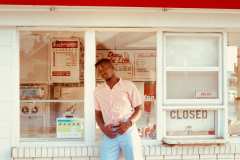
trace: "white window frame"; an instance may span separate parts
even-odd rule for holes
[[[226,70],[224,66],[225,66],[226,62],[226,44],[227,38],[225,32],[220,32],[216,33],[212,31],[198,31],[194,30],[184,31],[179,31],[169,31],[163,32],[163,43],[161,44],[163,47],[163,101],[164,123],[164,127],[163,132],[164,130],[163,141],[166,143],[178,144],[191,143],[225,143],[228,137],[227,114],[227,97],[226,93],[227,89]],[[197,68],[191,67],[187,68],[175,67],[166,67],[166,49],[165,45],[166,41],[166,35],[170,35],[182,35],[180,34],[186,35],[198,35],[202,34],[204,36],[216,36],[220,39],[219,48],[220,52],[218,56],[218,67],[195,67]],[[219,98],[215,99],[174,99],[168,100],[166,96],[167,91],[166,84],[166,79],[167,71],[207,71],[209,72],[214,71],[218,71],[218,92]],[[185,110],[192,109],[199,109],[203,110],[216,111],[215,116],[215,127],[216,125],[215,131],[215,135],[211,135],[177,136],[166,136],[166,112],[172,110]],[[187,138],[191,141],[186,141]]]
[[[176,33],[172,32],[164,32],[163,35],[163,47],[164,45],[163,54],[163,64],[164,76],[163,74],[164,79],[164,83],[163,87],[164,93],[164,105],[180,105],[178,104],[189,105],[202,104],[221,105],[223,101],[222,95],[223,93],[222,87],[223,89],[222,74],[223,67],[222,62],[222,49],[223,51],[222,44],[222,40],[223,38],[222,33],[204,33],[184,32],[186,33],[180,32]],[[219,46],[218,62],[218,66],[216,67],[167,67],[166,62],[166,37],[169,36],[176,36],[174,35],[191,36],[197,36],[206,37],[204,36],[211,37],[218,37],[219,41],[220,41]],[[213,71],[218,72],[218,98],[216,99],[167,99],[167,87],[166,89],[167,81],[167,72],[169,71],[173,71],[177,72],[186,71],[200,72],[202,71],[211,72]]]
[[[86,64],[89,66],[84,68],[84,98],[80,100],[20,100],[20,96],[18,101],[23,102],[49,103],[56,102],[73,102],[84,103],[84,136],[83,139],[69,139],[65,138],[61,139],[57,138],[21,138],[19,135],[19,141],[21,145],[48,145],[65,145],[70,146],[74,145],[81,146],[89,145],[94,143],[92,137],[95,137],[95,130],[91,127],[85,127],[90,125],[95,127],[95,121],[92,121],[91,118],[95,119],[95,111],[93,105],[93,98],[92,94],[95,87],[95,81],[89,81],[89,79],[95,79],[95,61],[93,57],[95,57],[95,50],[93,46],[95,46],[95,32],[91,29],[75,28],[63,27],[65,28],[58,27],[60,28],[50,27],[45,28],[43,27],[17,27],[17,32],[19,37],[21,31],[53,31],[80,32],[84,32],[84,55],[93,55],[91,56],[84,56],[84,67]],[[18,44],[18,54],[20,58],[20,47]],[[20,41],[17,42],[20,43]],[[20,87],[20,82],[19,85]]]
[[[84,46],[85,50],[84,54],[89,56],[84,56],[84,123],[85,127],[84,134],[84,141],[76,139],[72,140],[68,139],[48,139],[42,140],[38,138],[34,139],[23,139],[19,137],[20,144],[25,145],[51,145],[63,145],[67,146],[92,145],[96,144],[96,136],[95,131],[96,127],[95,118],[95,111],[93,101],[93,91],[95,87],[96,83],[95,78],[95,66],[94,66],[96,59],[96,40],[95,33],[99,31],[110,32],[118,31],[125,32],[156,32],[156,90],[157,98],[156,96],[157,110],[156,117],[157,135],[156,139],[150,140],[143,140],[143,144],[157,144],[162,143],[162,140],[169,138],[173,138],[177,139],[186,138],[181,136],[171,137],[166,136],[166,111],[176,109],[201,109],[216,110],[219,118],[216,120],[217,130],[217,137],[209,136],[203,138],[211,139],[221,137],[225,139],[228,137],[227,130],[228,130],[227,121],[227,99],[227,93],[225,93],[227,90],[227,82],[225,70],[223,66],[226,62],[224,60],[226,57],[226,32],[221,32],[223,35],[223,42],[221,56],[224,56],[219,61],[221,67],[219,69],[219,92],[221,92],[220,97],[217,101],[200,101],[196,103],[199,107],[194,106],[190,106],[188,101],[183,101],[185,105],[179,106],[175,106],[180,102],[165,104],[165,76],[164,67],[165,63],[164,48],[164,32],[196,32],[201,33],[207,32],[215,34],[213,30],[205,31],[207,30],[193,29],[179,29],[153,28],[76,28],[46,27],[48,28],[40,27],[19,27],[17,30],[18,32],[23,31],[69,31],[84,32]],[[197,141],[201,137],[195,136],[191,136],[191,138],[196,138],[192,141]],[[220,122],[224,122],[224,126],[220,126]],[[202,103],[206,104],[206,106],[201,106]],[[175,104],[175,105],[169,106],[169,104]],[[18,47],[18,55],[19,53],[19,45]],[[214,143],[219,143],[217,142],[210,141]]]

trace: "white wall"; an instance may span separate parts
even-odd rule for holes
[[[16,135],[18,129],[16,119],[16,115],[18,115],[18,77],[19,68],[18,67],[18,54],[16,46],[16,28],[0,28],[0,134],[0,160],[6,160],[10,159],[10,146],[16,144],[14,136]]]
[[[0,26],[58,26],[87,27],[186,27],[209,28],[216,28],[220,29],[227,28],[240,28],[240,10],[212,10],[190,9],[171,9],[166,12],[159,8],[123,8],[91,7],[55,7],[55,11],[50,11],[50,6],[41,7],[37,6],[33,7],[34,6],[17,6],[8,6],[10,7],[0,5]]]
[[[69,9],[65,10],[56,10],[56,12],[50,12],[48,7],[43,8],[31,7],[32,8],[11,7],[7,8],[0,6],[0,109],[0,156],[0,160],[6,160],[10,159],[10,147],[17,145],[19,130],[19,99],[18,95],[19,91],[19,65],[18,61],[19,61],[17,46],[17,34],[15,26],[34,26],[39,27],[44,26],[57,26],[62,27],[66,26],[75,27],[152,27],[185,27],[200,28],[225,29],[227,30],[240,28],[240,12],[237,11],[232,13],[223,11],[198,13],[194,11],[193,13],[181,10],[181,12],[172,11],[170,12],[163,12],[159,9],[150,10],[124,9],[99,9],[101,10],[93,9],[79,9],[73,10]],[[6,28],[1,28],[1,26],[11,26]]]

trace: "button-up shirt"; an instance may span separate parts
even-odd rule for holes
[[[130,81],[121,79],[113,86],[112,90],[105,82],[97,87],[96,88],[94,93],[95,101],[95,110],[102,112],[103,118],[106,126],[108,124],[118,125],[120,121],[125,121],[133,114],[135,106],[136,107],[142,105],[143,102],[140,94],[134,83]]]

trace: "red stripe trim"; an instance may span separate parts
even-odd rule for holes
[[[0,4],[22,5],[50,5],[71,6],[107,6],[126,7],[156,7],[177,8],[203,8],[234,9],[240,9],[240,0],[0,0]]]

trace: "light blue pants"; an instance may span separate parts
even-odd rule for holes
[[[120,151],[122,151],[124,156],[125,160],[142,160],[142,151],[141,140],[138,134],[136,126],[132,126],[132,127],[128,129],[125,133],[121,135],[116,135],[118,136],[112,139],[104,135],[100,147],[100,160],[117,160],[119,159]]]

